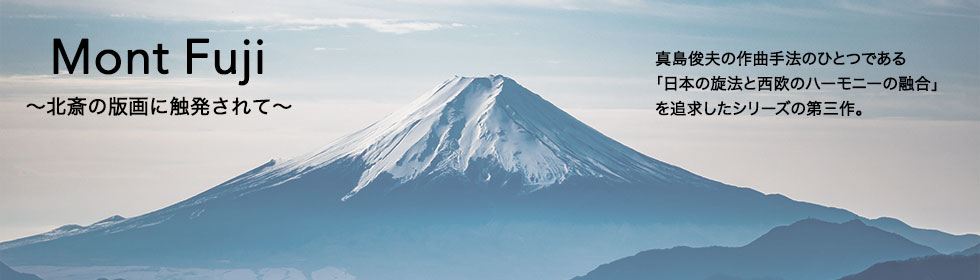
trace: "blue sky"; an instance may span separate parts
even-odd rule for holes
[[[89,223],[113,214],[137,215],[174,203],[270,159],[304,153],[370,123],[454,75],[506,74],[603,132],[647,154],[720,181],[852,210],[864,216],[894,216],[915,225],[957,232],[980,232],[974,199],[980,195],[980,144],[980,4],[976,1],[688,1],[468,1],[446,0],[371,1],[36,1],[0,0],[0,139],[4,144],[0,154],[0,193],[0,239],[10,239],[70,223]],[[199,121],[174,119],[51,118],[23,108],[27,102],[41,102],[55,95],[114,96],[252,96],[293,102],[297,109],[278,116],[210,119]],[[939,83],[939,93],[903,93],[874,90],[843,93],[838,91],[768,94],[666,93],[656,88],[656,75],[733,75],[846,76],[881,78],[900,75],[924,75]],[[902,67],[837,66],[748,68],[730,67],[670,68],[654,66],[657,50],[678,51],[903,51],[908,62]],[[832,100],[844,98],[856,101],[865,113],[860,119],[812,119],[757,117],[682,119],[659,117],[652,111],[659,100]],[[58,37],[71,44],[88,37],[94,53],[102,49],[153,49],[158,42],[171,51],[166,62],[171,75],[51,75],[51,39]],[[186,75],[183,71],[185,38],[210,37],[212,49],[243,50],[242,39],[263,39],[265,74],[252,77],[248,86],[237,86],[238,77],[218,76],[201,63],[202,74]],[[179,179],[160,173],[160,169],[180,173]]]

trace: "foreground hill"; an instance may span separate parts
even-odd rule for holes
[[[933,279],[954,280],[973,280],[980,279],[980,255],[974,254],[969,256],[959,255],[938,255],[898,261],[892,261],[876,264],[865,270],[859,273],[841,278],[841,280],[929,280]]]

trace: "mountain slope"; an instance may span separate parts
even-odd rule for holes
[[[809,217],[838,222],[860,218],[845,210],[826,207],[719,183],[639,153],[594,130],[507,77],[454,77],[395,113],[316,152],[283,161],[271,161],[186,200],[157,211],[95,227],[80,228],[56,238],[31,237],[0,244],[0,255],[12,265],[95,266],[144,265],[186,267],[293,267],[310,272],[327,266],[343,268],[360,279],[567,279],[605,261],[650,248],[745,244],[773,227]]]
[[[80,234],[95,230],[103,229],[126,219],[122,216],[114,215],[114,216],[104,219],[87,226],[82,226],[74,224],[66,225],[44,233],[36,235],[0,243],[0,250],[42,242]]]
[[[575,279],[684,279],[701,280],[718,275],[735,278],[756,279],[768,278],[779,279],[831,279],[854,272],[881,261],[937,254],[935,250],[912,242],[898,235],[865,225],[856,219],[840,224],[808,219],[786,226],[777,227],[747,245],[740,247],[711,247],[701,248],[677,247],[670,249],[650,250],[600,266],[587,274]]]

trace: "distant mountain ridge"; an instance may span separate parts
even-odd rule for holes
[[[878,262],[938,254],[934,249],[910,241],[896,234],[866,225],[857,220],[838,224],[811,219],[807,219],[785,226],[777,227],[747,245],[740,247],[709,247],[701,248],[679,247],[644,251],[633,256],[621,259],[602,265],[585,275],[574,279],[579,280],[602,279],[654,279],[703,280],[722,275],[727,278],[738,279],[788,279],[803,280],[834,279],[860,270]]]
[[[14,270],[2,262],[0,262],[0,280],[42,280],[38,276],[31,274],[18,272]]]
[[[887,231],[899,234],[912,241],[921,244],[927,245],[942,253],[947,254],[955,252],[976,244],[980,244],[980,235],[972,234],[954,235],[937,230],[927,229],[920,229],[912,227],[897,219],[885,217],[874,219],[861,219],[864,223]]]
[[[978,254],[980,254],[980,244],[977,244],[972,247],[962,250],[958,252],[955,252],[949,255],[957,255],[968,256]]]

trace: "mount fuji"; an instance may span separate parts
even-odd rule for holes
[[[980,243],[978,235],[957,236],[913,228],[896,220],[868,220],[850,212],[720,183],[646,156],[598,132],[506,76],[493,75],[486,77],[454,77],[391,115],[316,152],[283,161],[271,161],[179,203],[133,218],[114,217],[89,226],[69,226],[36,236],[0,243],[0,260],[12,266],[103,267],[112,266],[186,267],[211,269],[286,267],[309,273],[324,267],[336,267],[360,279],[565,279],[584,274],[597,265],[644,250],[679,246],[742,246],[774,227],[809,218],[838,223],[858,219],[871,226],[887,223],[883,229],[940,251],[952,252]]]

